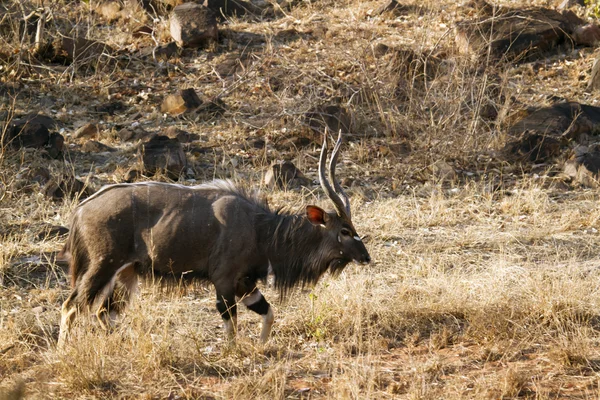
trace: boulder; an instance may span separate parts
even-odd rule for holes
[[[264,177],[264,184],[267,186],[272,188],[277,187],[283,189],[283,188],[304,186],[310,184],[310,180],[304,176],[300,170],[290,161],[277,161],[270,166]]]
[[[123,128],[117,132],[117,136],[118,136],[121,142],[132,142],[142,140],[147,140],[156,134],[147,131],[140,126],[136,126],[134,127],[129,127]]]
[[[202,47],[211,41],[217,41],[218,37],[217,19],[214,12],[202,4],[192,3],[186,3],[176,6],[173,10],[170,19],[170,34],[179,47]]]
[[[93,140],[88,140],[82,147],[82,151],[88,153],[113,152],[117,150],[113,148],[100,142]]]
[[[97,138],[99,132],[98,125],[90,123],[87,123],[76,130],[73,136],[75,139],[88,138]]]
[[[584,143],[597,134],[600,121],[600,108],[573,102],[556,104],[552,106],[538,109],[533,111],[510,127],[508,132],[511,137],[503,150],[509,158],[515,157],[533,162],[544,162],[552,160],[562,154],[567,145],[573,141],[580,143]]]
[[[455,40],[460,52],[479,56],[487,56],[489,47],[491,56],[496,60],[507,59],[511,61],[525,61],[539,56],[545,51],[550,50],[569,37],[576,29],[572,19],[553,9],[543,8],[520,9],[516,8],[502,8],[496,10],[490,15],[481,16],[474,19],[457,24]]]
[[[177,139],[181,143],[187,143],[192,142],[199,139],[199,136],[196,134],[191,134],[183,130],[179,129],[174,126],[171,126],[165,130],[164,135],[172,139]]]
[[[145,175],[153,175],[157,173],[164,173],[172,179],[178,179],[184,172],[187,166],[187,160],[181,144],[177,139],[172,139],[161,135],[157,135],[141,146],[141,156],[143,167],[143,171]]]
[[[243,16],[249,14],[260,14],[261,10],[253,4],[247,1],[237,0],[204,0],[203,5],[212,11],[213,11],[217,19],[223,19],[224,17]]]
[[[74,38],[66,37],[62,37],[47,45],[41,48],[38,56],[50,62],[66,64],[72,64],[73,62],[84,63],[92,63],[95,65],[105,56],[105,61],[109,61],[112,54],[114,54],[114,50],[108,45],[104,43],[79,37]]]
[[[600,41],[600,27],[595,24],[587,24],[582,26],[578,26],[574,31],[572,36],[575,43],[579,45],[588,46],[596,46]]]
[[[36,239],[39,241],[54,239],[60,239],[65,238],[68,234],[69,230],[67,227],[54,225],[46,224],[39,230]]]
[[[391,13],[397,16],[407,14],[411,11],[413,7],[409,5],[402,4],[395,0],[386,0],[380,4],[370,15],[375,16],[381,15],[387,13]]]
[[[62,179],[52,179],[44,185],[43,191],[46,196],[54,200],[58,200],[66,198],[77,198],[75,197],[83,198],[88,197],[91,193],[90,189],[81,181],[72,176],[63,176]]]
[[[343,133],[347,133],[351,132],[352,124],[352,117],[344,107],[337,105],[328,104],[315,107],[305,114],[305,121],[314,131],[323,132],[326,127],[335,134],[341,130]]]
[[[587,89],[588,91],[592,91],[600,89],[600,52],[599,54],[595,59],[592,69],[589,82],[588,81]]]
[[[586,146],[579,146],[574,149],[572,157],[566,161],[563,170],[564,174],[571,178],[576,182],[586,187],[596,188],[600,187],[598,173],[600,170],[600,151],[597,149],[591,149]]]
[[[64,149],[64,137],[57,133],[52,133],[49,138],[48,143],[45,147],[46,151],[47,151],[49,156],[54,159],[58,158],[62,153]]]
[[[30,148],[42,148],[49,142],[50,134],[47,127],[41,124],[33,122],[35,123],[29,123],[22,125],[13,127],[8,134],[8,139],[7,143],[9,143],[14,147],[23,148],[21,147]]]
[[[161,112],[173,115],[179,115],[185,112],[191,111],[199,107],[203,103],[193,88],[190,88],[181,90],[176,94],[168,95],[163,101],[160,108]]]
[[[593,135],[597,133],[600,122],[600,107],[591,106],[573,102],[566,103],[559,103],[551,106],[538,109],[532,112],[514,124],[509,129],[509,134],[513,136],[518,136],[526,132],[535,133],[543,136],[550,137],[579,140],[581,134]]]

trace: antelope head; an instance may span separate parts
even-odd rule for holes
[[[333,273],[340,272],[350,261],[355,261],[361,264],[368,264],[370,260],[369,253],[353,225],[351,218],[351,209],[348,197],[335,177],[335,170],[342,142],[342,133],[340,132],[332,153],[328,169],[326,168],[327,150],[327,132],[326,130],[319,163],[319,179],[323,190],[334,206],[334,212],[327,212],[316,206],[309,205],[306,210],[308,220],[313,224],[323,229],[324,240],[327,244],[325,257],[328,268]],[[328,173],[328,179],[326,175],[326,169]]]

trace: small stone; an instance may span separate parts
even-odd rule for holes
[[[199,135],[195,134],[191,134],[183,130],[177,128],[173,126],[171,126],[163,133],[168,137],[173,139],[177,139],[181,143],[188,143],[199,139]]]
[[[156,134],[148,132],[139,126],[135,127],[130,127],[124,128],[118,131],[117,134],[121,142],[129,142],[133,141],[146,140],[150,138]]]
[[[105,19],[110,22],[115,20],[119,18],[122,8],[120,3],[116,1],[104,1],[96,8],[96,12],[102,16]]]
[[[580,45],[589,46],[593,46],[597,45],[600,41],[600,27],[595,24],[585,24],[587,25],[580,26],[576,28],[572,36],[576,44]]]
[[[63,238],[67,236],[69,231],[68,227],[60,226],[48,225],[41,230],[36,237],[38,241],[53,239],[58,238]]]
[[[160,109],[162,113],[167,113],[173,115],[179,115],[197,108],[202,104],[202,100],[198,96],[193,88],[191,88],[182,90],[177,94],[168,95],[163,101]]]
[[[344,107],[336,105],[322,105],[314,108],[305,114],[305,119],[308,125],[314,130],[318,132],[323,132],[326,127],[332,132],[336,133],[341,130],[343,133],[347,133],[351,132],[352,122],[352,117]]]
[[[430,167],[433,174],[438,180],[452,180],[456,178],[456,173],[453,167],[444,160],[439,160]]]
[[[157,173],[165,173],[173,179],[178,179],[180,175],[184,172],[187,166],[187,160],[181,144],[177,139],[172,139],[161,135],[157,135],[152,138],[141,146],[141,155],[143,166],[143,171],[145,175],[153,175]]]
[[[64,149],[64,137],[57,133],[52,133],[49,138],[48,143],[45,147],[48,154],[51,158],[56,159],[61,155]]]
[[[99,130],[97,124],[87,123],[76,130],[73,136],[75,139],[86,138],[97,138],[98,136]]]
[[[387,0],[382,3],[378,8],[373,11],[371,15],[376,16],[386,13],[394,13],[395,15],[399,15],[407,13],[410,9],[410,7],[399,3],[395,0]]]
[[[155,47],[152,52],[154,59],[159,60],[167,60],[178,54],[178,45],[174,41],[167,44],[161,45]]]
[[[88,140],[82,147],[82,151],[88,153],[93,153],[112,152],[116,151],[115,149],[109,146],[97,141],[93,140]]]
[[[184,3],[174,8],[170,18],[170,32],[172,37],[179,47],[200,47],[204,46],[211,41],[217,41],[218,37],[218,32],[216,15],[213,11],[201,4],[191,3]]]
[[[310,180],[305,177],[299,169],[290,161],[277,161],[270,166],[264,177],[264,184],[271,188],[275,187],[281,188],[292,187],[310,184]]]
[[[45,307],[41,306],[38,306],[31,309],[31,311],[35,314],[40,314],[44,312],[45,311]]]

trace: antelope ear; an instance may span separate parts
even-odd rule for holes
[[[321,225],[325,226],[329,219],[329,215],[321,208],[316,206],[308,205],[306,208],[306,212],[308,220],[314,225]]]

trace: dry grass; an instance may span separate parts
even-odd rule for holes
[[[548,57],[542,66],[491,66],[482,72],[481,64],[455,54],[450,27],[465,13],[454,1],[425,2],[423,10],[400,17],[367,17],[378,1],[305,2],[275,18],[230,21],[220,43],[207,51],[189,51],[169,62],[146,60],[135,51],[169,37],[166,17],[151,18],[135,7],[129,17],[107,24],[86,2],[51,2],[56,21],[49,25],[49,34],[81,35],[105,42],[125,53],[107,64],[84,62],[63,66],[41,64],[28,56],[31,44],[20,35],[0,35],[0,108],[4,127],[11,116],[37,110],[51,115],[63,125],[68,149],[65,160],[47,160],[42,151],[2,149],[0,159],[0,399],[37,398],[156,398],[185,399],[310,398],[408,399],[469,398],[600,398],[600,295],[598,191],[573,187],[561,180],[555,167],[509,164],[495,157],[506,141],[506,127],[520,107],[548,104],[557,91],[566,98],[593,104],[598,96],[582,91],[594,56],[588,48]],[[289,158],[311,178],[316,178],[317,144],[298,149],[285,140],[313,136],[302,115],[320,104],[340,104],[351,113],[353,129],[338,170],[352,196],[355,226],[365,236],[374,262],[368,266],[350,265],[338,279],[326,276],[316,287],[297,291],[283,303],[269,286],[263,290],[277,312],[272,340],[264,347],[258,346],[259,318],[244,309],[240,313],[238,342],[233,347],[225,341],[210,285],[167,293],[147,283],[113,332],[104,332],[90,320],[81,319],[67,348],[56,349],[60,306],[68,292],[66,272],[52,260],[62,243],[56,238],[40,239],[37,234],[47,225],[67,225],[76,200],[53,202],[42,196],[40,186],[26,180],[27,170],[44,165],[54,175],[73,173],[94,187],[121,180],[136,158],[136,148],[114,138],[117,130],[134,122],[155,133],[173,124],[202,138],[186,149],[194,181],[228,177],[258,184],[265,167],[274,159]],[[221,96],[228,108],[222,118],[164,117],[156,109],[164,95],[191,86],[208,97]],[[375,56],[376,44],[400,45],[442,60],[443,74],[430,76],[397,63],[393,54]],[[115,153],[99,155],[81,153],[82,142],[70,137],[76,126],[89,121],[100,123],[103,142],[119,149]],[[324,202],[317,187],[285,191],[266,191],[272,204],[298,209],[307,202]],[[454,180],[441,182],[431,165],[443,159],[459,171]],[[232,77],[216,72],[230,57],[241,58],[243,66]],[[126,108],[115,115],[101,114],[95,107],[120,100]],[[482,107],[492,103],[501,113],[494,123],[479,117]],[[155,28],[154,38],[133,38],[131,32],[143,23]],[[248,144],[250,138],[264,138],[267,147],[258,150]],[[409,144],[409,151],[397,153],[390,146]],[[1,29],[18,30],[13,19]]]

